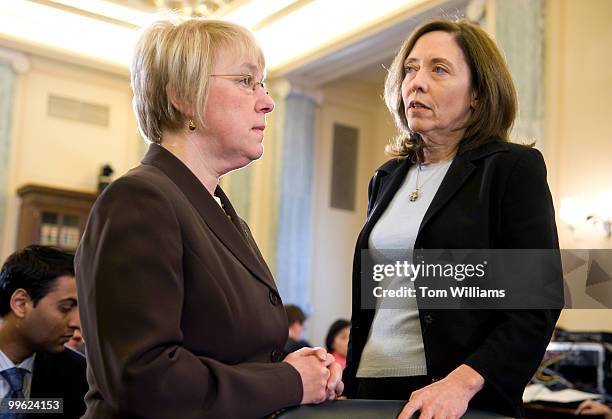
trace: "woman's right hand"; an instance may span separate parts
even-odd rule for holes
[[[297,370],[302,380],[303,388],[303,396],[301,404],[316,404],[327,400],[327,385],[330,374],[328,367],[334,360],[333,356],[329,354],[322,348],[303,348],[286,356],[283,362],[287,362]]]

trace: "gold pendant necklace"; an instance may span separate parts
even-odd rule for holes
[[[421,169],[422,164],[419,164],[417,170],[416,182],[415,186],[415,190],[409,194],[409,199],[411,202],[415,202],[421,195],[421,189],[427,182],[433,178],[436,174],[444,165],[440,165],[419,187],[419,180]]]

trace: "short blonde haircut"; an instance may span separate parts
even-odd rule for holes
[[[394,141],[386,147],[386,152],[395,157],[412,157],[418,160],[422,157],[423,141],[419,134],[412,132],[409,128],[401,92],[401,88],[405,75],[404,62],[420,38],[429,32],[440,31],[452,34],[462,52],[470,71],[471,88],[478,99],[474,110],[466,123],[464,136],[459,145],[459,152],[474,148],[494,138],[507,142],[517,111],[517,93],[507,65],[499,49],[486,31],[477,25],[466,21],[453,21],[445,19],[436,19],[422,24],[404,41],[390,68],[386,79],[384,97],[387,106],[394,118],[400,134]]]
[[[251,32],[240,26],[229,22],[199,18],[186,18],[171,13],[143,29],[136,46],[131,69],[131,83],[134,94],[133,108],[137,117],[139,129],[145,140],[160,144],[163,131],[177,131],[187,126],[187,120],[192,119],[199,125],[205,125],[203,114],[208,97],[210,76],[216,59],[221,52],[234,54],[238,59],[244,57],[251,59],[263,71],[265,63],[262,51]],[[193,115],[182,114],[172,103],[171,96],[178,103],[185,104],[192,109]]]

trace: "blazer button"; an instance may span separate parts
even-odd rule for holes
[[[269,298],[271,303],[275,306],[279,305],[280,301],[280,299],[277,295],[277,294],[270,290],[269,293]]]
[[[270,354],[270,360],[273,362],[281,362],[283,358],[283,352],[277,349],[274,349]]]
[[[423,319],[426,324],[430,324],[433,323],[433,317],[431,315],[427,314],[426,314]]]

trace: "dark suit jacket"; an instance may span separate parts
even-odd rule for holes
[[[89,392],[86,397],[87,417],[202,418],[254,418],[301,402],[302,384],[298,372],[289,364],[280,362],[288,331],[287,317],[272,277],[246,225],[237,215],[221,189],[215,191],[224,204],[227,215],[189,169],[169,152],[153,143],[141,164],[111,184],[94,204],[75,262],[82,325],[87,348]]]
[[[536,149],[494,140],[482,146],[456,156],[423,219],[415,243],[415,249],[559,249],[552,200],[547,184],[545,164],[541,155]],[[485,378],[485,386],[474,398],[470,405],[514,416],[522,415],[522,392],[539,364],[549,341],[560,310],[423,310],[419,311],[428,375],[432,382],[442,378],[462,363],[469,365]],[[374,316],[374,310],[360,309],[361,249],[367,249],[370,232],[403,182],[411,165],[410,159],[395,160],[386,163],[376,172],[369,185],[369,204],[367,221],[357,240],[353,269],[353,305],[352,328],[344,379],[349,397],[355,394],[358,382],[355,376]]]
[[[86,362],[83,355],[67,347],[62,353],[37,353],[34,363],[30,394],[30,398],[63,398],[63,414],[58,416],[67,419],[74,419],[79,418],[85,413],[85,406],[84,397],[88,388],[86,377]],[[50,414],[29,414],[27,418],[48,418]]]
[[[283,351],[285,356],[302,348],[307,347],[311,347],[310,343],[304,340],[301,340],[297,341],[289,337],[286,342]]]

